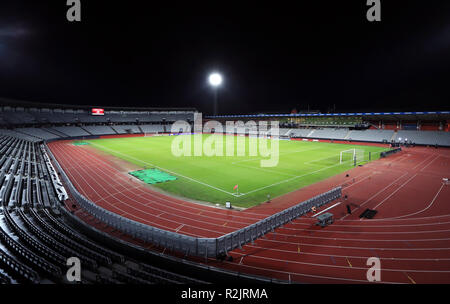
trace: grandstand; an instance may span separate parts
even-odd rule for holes
[[[289,282],[291,278],[265,271],[263,276],[248,269],[246,277],[233,266],[214,264],[218,269],[205,267],[206,262],[229,256],[231,251],[236,256],[243,247],[250,245],[262,236],[287,225],[300,217],[308,218],[312,208],[327,207],[341,197],[341,187],[333,189],[318,187],[312,195],[280,204],[280,209],[271,208],[269,214],[263,206],[247,213],[233,213],[234,220],[229,222],[230,211],[216,208],[200,209],[184,201],[179,208],[180,199],[169,199],[153,192],[146,192],[152,205],[160,205],[170,217],[156,220],[148,226],[110,211],[92,202],[79,185],[90,178],[85,168],[77,163],[74,147],[65,151],[56,151],[57,158],[48,146],[60,149],[73,140],[170,133],[171,121],[184,120],[193,123],[195,109],[105,109],[105,116],[93,116],[87,107],[49,105],[2,101],[0,115],[0,203],[2,207],[0,229],[0,281],[6,283],[69,283],[65,277],[66,259],[76,255],[85,266],[82,273],[83,283],[188,284],[218,283],[233,280],[237,282]],[[292,127],[280,127],[280,136],[293,139],[367,143],[394,143],[450,147],[450,139],[448,127],[449,112],[429,113],[421,114],[370,114],[360,113],[355,117],[346,115],[321,118],[309,118],[288,121]],[[364,150],[346,147],[338,150],[334,158],[321,161],[332,166],[350,162],[366,163]],[[206,121],[284,119],[289,119],[293,114],[277,115],[207,117]],[[259,135],[256,127],[237,126],[231,133],[252,136]],[[121,175],[117,172],[104,177],[106,193],[114,193],[114,178]],[[203,212],[212,214],[218,223],[193,219],[191,213],[183,214],[192,208],[199,218]],[[108,166],[107,160],[98,160],[95,165],[90,165],[91,174],[98,174]],[[217,231],[212,237],[201,237],[185,227],[191,226],[195,230]],[[322,165],[314,160],[306,164],[316,170]],[[95,159],[94,155],[79,154],[77,159]],[[173,226],[173,218],[182,219],[186,222]],[[124,188],[123,192],[132,197],[132,190]],[[390,120],[391,124],[383,124],[379,119]],[[305,276],[298,275],[298,281],[305,280]],[[393,124],[395,128],[382,128]],[[60,155],[67,155],[68,159],[62,159]],[[187,225],[187,221],[199,222]]]
[[[280,120],[280,135],[296,138],[337,140],[386,143],[403,143],[406,138],[415,145],[449,146],[450,128],[450,111],[440,112],[397,112],[375,113],[362,113],[304,114],[267,114],[245,115],[233,115],[213,116],[205,117],[209,121],[216,120],[224,124],[225,121],[246,121],[275,120]],[[242,130],[235,130],[235,134],[246,133]]]

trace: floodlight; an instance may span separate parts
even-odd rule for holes
[[[220,85],[222,82],[222,76],[218,73],[211,73],[209,77],[209,83],[213,86],[215,87]]]

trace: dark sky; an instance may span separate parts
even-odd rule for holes
[[[216,69],[224,75],[224,84],[219,91],[219,110],[220,114],[271,112],[290,112],[293,107],[302,110],[309,108],[326,111],[335,105],[336,111],[385,110],[449,110],[450,99],[450,1],[381,0],[382,22],[371,23],[366,20],[366,0],[267,2],[255,1],[186,1],[180,2],[164,1],[164,6],[148,1],[121,0],[117,1],[82,0],[82,22],[72,24],[66,20],[66,0],[40,1],[1,0],[0,5],[0,96],[31,101],[106,106],[175,106],[194,107],[209,115],[212,111],[213,93],[207,82],[208,73]]]

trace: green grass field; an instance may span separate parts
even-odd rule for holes
[[[266,201],[268,194],[273,198],[317,182],[347,170],[353,167],[353,163],[348,155],[342,165],[339,159],[340,151],[351,149],[363,149],[366,162],[370,151],[372,160],[379,159],[379,152],[388,150],[385,148],[370,146],[350,145],[331,143],[279,140],[279,161],[276,167],[260,167],[261,156],[248,156],[249,137],[245,137],[246,149],[246,156],[183,156],[177,157],[172,154],[171,147],[175,136],[161,136],[159,137],[137,137],[91,140],[87,141],[91,146],[144,168],[157,168],[177,177],[178,179],[152,185],[166,191],[183,197],[225,205],[228,200],[235,206],[244,207],[250,207]],[[204,140],[211,136],[218,136],[222,139],[222,135],[206,135],[202,135]],[[239,137],[233,137],[235,149]],[[239,194],[233,189],[235,185],[239,185]]]

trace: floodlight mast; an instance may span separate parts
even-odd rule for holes
[[[213,89],[214,97],[214,116],[216,116],[218,115],[217,98],[217,91],[222,82],[222,76],[218,73],[213,73],[209,75],[209,82]]]

